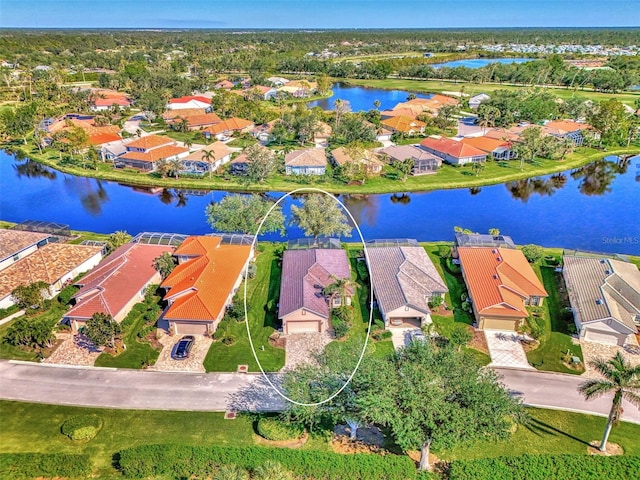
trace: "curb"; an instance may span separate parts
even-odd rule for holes
[[[523,405],[526,407],[538,408],[542,409],[553,410],[565,411],[575,413],[596,416],[604,418],[608,418],[608,414],[599,413],[587,410],[577,409],[567,407],[563,407],[543,405],[523,402]],[[640,425],[640,420],[633,420],[621,418],[621,421],[634,424]]]
[[[66,369],[89,370],[97,370],[116,371],[120,369],[112,367],[105,367],[85,366],[73,365],[53,364],[33,362],[28,361],[16,360],[9,360],[8,363],[13,364],[35,366],[50,368],[62,368]]]

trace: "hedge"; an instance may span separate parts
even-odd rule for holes
[[[94,438],[98,431],[102,425],[101,419],[96,415],[79,415],[67,419],[61,426],[61,433],[67,436],[73,440],[86,440]]]
[[[279,441],[297,439],[302,435],[303,431],[302,427],[282,421],[276,418],[266,417],[261,417],[257,424],[257,430],[258,434],[268,440]]]
[[[67,477],[88,478],[91,473],[92,467],[89,455],[83,454],[66,454],[56,453],[52,454],[36,453],[2,453],[0,456],[0,478],[13,480],[22,479],[30,479],[40,477]]]
[[[543,480],[552,479],[575,480],[628,479],[637,478],[640,471],[640,456],[618,456],[612,457],[580,455],[533,455],[526,454],[516,457],[502,457],[473,460],[463,460],[453,461],[450,466],[449,480]]]
[[[297,450],[281,448],[246,447],[211,447],[157,444],[134,447],[119,451],[119,467],[126,478],[139,478],[165,476],[172,478],[190,478],[194,476],[209,476],[221,465],[234,464],[242,468],[251,470],[269,460],[279,463],[299,477],[317,480],[342,480],[348,477],[351,480],[416,480],[416,471],[413,462],[406,456],[364,454],[344,455],[328,452]]]

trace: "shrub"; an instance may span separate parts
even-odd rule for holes
[[[450,256],[451,252],[451,247],[447,245],[440,245],[438,248],[438,255],[442,258],[447,258]]]
[[[266,439],[271,440],[278,441],[296,439],[302,435],[303,429],[301,426],[281,421],[277,418],[269,417],[262,417],[257,424],[257,430],[258,434]]]
[[[14,480],[21,479],[30,479],[38,477],[44,477],[48,478],[57,477],[66,477],[87,478],[91,475],[92,465],[89,455],[85,454],[66,454],[56,453],[52,454],[36,453],[2,453],[0,456],[0,470],[2,477]]]
[[[68,285],[59,292],[58,297],[58,302],[64,305],[68,305],[72,297],[75,293],[79,291],[79,288],[73,285]]]
[[[235,343],[236,339],[235,340],[235,336],[231,335],[226,335],[221,338],[221,341],[224,345],[229,346]]]
[[[100,418],[96,415],[78,415],[80,416],[75,416],[68,419],[61,425],[61,433],[73,440],[85,440],[94,438],[100,428],[102,423]]]
[[[349,329],[349,325],[345,321],[335,315],[332,319],[332,324],[334,331],[336,339],[343,338],[347,334]]]
[[[444,299],[440,296],[434,296],[428,303],[429,308],[431,309],[435,309],[439,308],[442,304]]]
[[[132,478],[157,477],[183,478],[204,477],[209,476],[221,465],[235,464],[239,467],[252,470],[270,460],[277,462],[300,478],[312,478],[316,480],[343,480],[347,471],[349,480],[416,480],[416,471],[413,463],[407,456],[361,454],[345,455],[328,452],[256,447],[210,447],[179,445],[143,445],[119,451],[119,467],[125,477]]]
[[[379,330],[374,332],[373,332],[372,336],[374,340],[379,341],[391,339],[392,335],[392,332],[388,330]]]
[[[256,277],[257,272],[257,268],[256,264],[252,262],[253,263],[249,263],[247,270],[247,277],[248,279],[252,279]]]
[[[230,321],[227,317],[224,317],[220,322],[216,330],[213,335],[214,340],[219,340],[226,336],[226,331]]]
[[[543,248],[539,246],[534,244],[529,244],[522,247],[522,252],[525,257],[529,263],[536,263],[540,261],[544,257],[544,253]]]
[[[367,266],[365,261],[357,261],[356,264],[356,270],[358,274],[358,275],[362,281],[368,281],[369,277],[369,274]]]

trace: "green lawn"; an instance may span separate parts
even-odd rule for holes
[[[274,332],[277,319],[276,305],[278,301],[280,284],[281,268],[275,251],[282,246],[272,243],[260,243],[265,248],[256,258],[257,273],[255,278],[249,281],[247,285],[247,296],[248,318],[252,341],[263,369],[267,371],[278,371],[284,366],[285,354],[284,349],[272,347],[269,343],[268,338]],[[229,347],[218,341],[212,344],[205,359],[204,364],[206,371],[227,372],[235,372],[239,364],[248,364],[250,372],[258,372],[259,368],[251,350],[245,322],[231,321],[225,331],[225,335],[233,335],[236,341]],[[238,291],[242,299],[244,285]]]
[[[552,410],[528,408],[527,412],[530,418],[527,425],[519,425],[515,434],[507,440],[496,442],[488,442],[482,441],[448,451],[438,452],[439,457],[447,460],[483,458],[507,455],[517,456],[525,453],[534,454],[586,454],[588,443],[592,441],[601,439],[607,419],[602,417]],[[626,455],[640,455],[640,425],[622,422],[618,426],[613,428],[609,441],[621,445]]]
[[[553,267],[537,265],[532,265],[533,269],[541,280],[549,296],[543,303],[544,334],[539,338],[540,346],[534,350],[527,352],[528,361],[539,370],[552,371],[573,374],[581,374],[585,369],[569,369],[562,362],[563,355],[569,351],[572,355],[583,359],[581,347],[573,344],[569,332],[569,325],[573,324],[572,316],[564,309],[570,305],[564,305],[558,288],[564,284],[561,274],[555,272]],[[553,250],[545,250],[545,255],[553,254]]]
[[[88,453],[100,478],[120,477],[112,466],[113,454],[121,449],[143,444],[166,443],[197,445],[223,445],[244,446],[253,445],[253,430],[251,418],[241,415],[235,420],[223,420],[223,413],[180,412],[95,409],[0,401],[0,414],[2,421],[0,432],[0,452]],[[91,442],[74,442],[60,433],[60,425],[70,416],[94,412],[103,419],[103,428]]]

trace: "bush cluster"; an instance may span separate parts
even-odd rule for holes
[[[415,480],[416,472],[413,462],[405,456],[361,454],[345,455],[327,452],[255,447],[210,447],[179,445],[143,445],[119,451],[119,467],[125,477],[132,478],[158,477],[187,478],[210,476],[219,466],[233,464],[242,468],[251,470],[269,460],[280,463],[285,468],[301,478],[312,478],[316,480],[342,480],[346,478],[353,480]]]
[[[257,430],[258,434],[268,440],[279,441],[297,439],[302,435],[303,429],[301,426],[283,422],[276,418],[268,417],[262,417],[257,424]]]
[[[29,479],[41,477],[50,478],[59,477],[89,478],[92,468],[90,457],[86,454],[66,454],[56,453],[52,454],[36,453],[2,453],[0,456],[0,478],[5,478],[14,480],[23,479]]]
[[[389,340],[392,336],[392,332],[388,330],[377,330],[372,333],[372,338],[377,341]]]
[[[79,415],[67,419],[61,426],[61,433],[73,440],[88,440],[94,438],[100,428],[102,423],[100,418],[96,415]]]
[[[64,305],[68,305],[73,295],[79,291],[79,288],[74,285],[68,285],[61,290],[58,295],[58,302]]]
[[[537,480],[555,479],[588,480],[636,478],[640,469],[640,456],[619,456],[613,457],[578,455],[533,455],[525,454],[517,457],[501,457],[472,460],[458,460],[451,463],[449,475],[449,480],[514,480],[518,479]]]

